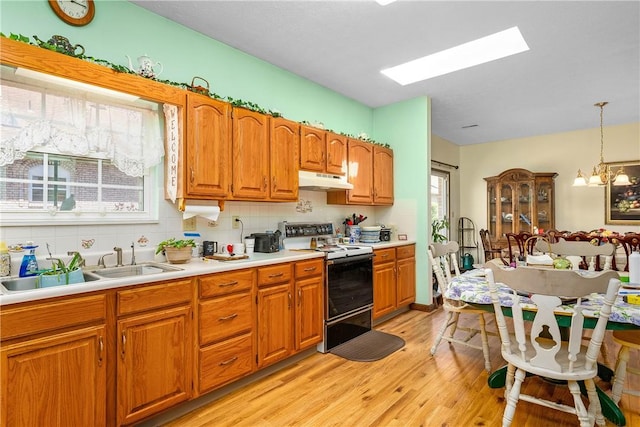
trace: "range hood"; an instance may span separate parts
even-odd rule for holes
[[[342,190],[349,190],[353,189],[353,185],[347,182],[346,177],[306,171],[299,171],[299,188],[305,190],[321,191]]]

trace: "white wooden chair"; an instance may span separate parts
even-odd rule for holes
[[[616,272],[610,271],[594,273],[592,277],[586,277],[574,271],[520,267],[509,270],[489,264],[486,274],[489,284],[499,332],[502,342],[501,351],[503,358],[508,362],[505,395],[507,403],[503,417],[503,427],[510,426],[519,400],[523,400],[550,408],[576,414],[582,427],[605,424],[595,386],[594,379],[597,375],[597,356],[603,340],[612,305],[616,298],[620,283]],[[521,393],[521,385],[527,373],[557,380],[566,380],[574,401],[574,407],[568,405]],[[594,292],[607,294],[587,347],[582,345],[583,319],[581,299]],[[563,341],[554,311],[562,302],[561,297],[576,298],[577,302],[570,314],[572,322],[568,328],[568,341]],[[513,321],[510,331],[502,311],[496,282],[503,283],[513,289],[511,296]],[[536,314],[529,333],[525,327],[519,293],[529,294],[536,307]],[[578,381],[584,381],[589,401],[588,409],[582,400]]]
[[[571,257],[580,257],[588,266],[590,270],[598,269],[597,262],[598,264],[600,256],[604,257],[604,265],[601,270],[611,270],[613,256],[615,255],[616,247],[611,243],[607,243],[600,245],[594,245],[586,241],[572,241],[560,240],[559,242],[550,244],[544,241],[539,240],[535,245],[534,249],[540,252],[563,256],[571,261]],[[578,266],[572,261],[573,269],[577,270]]]
[[[452,278],[451,271],[452,266],[456,276],[461,275],[457,262],[459,246],[457,242],[452,241],[443,244],[431,243],[428,252],[430,261],[438,282],[438,286],[443,298],[443,307],[447,314],[438,334],[431,348],[431,354],[435,355],[438,346],[443,339],[451,343],[461,344],[483,351],[485,362],[485,369],[491,373],[490,354],[484,316],[487,312],[483,310],[474,308],[460,301],[452,301],[444,297]],[[458,326],[459,314],[470,314],[478,317],[479,329]],[[481,347],[469,342],[477,333],[481,333]],[[453,337],[457,330],[466,331],[468,335],[462,339]]]

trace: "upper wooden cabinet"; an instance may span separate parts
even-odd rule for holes
[[[300,152],[300,169],[317,172],[339,175],[345,175],[347,168],[347,137],[310,126],[301,125]]]
[[[348,181],[355,187],[351,190],[337,191],[331,191],[327,193],[327,204],[378,205],[392,205],[394,200],[393,165],[393,150],[366,142],[348,138]]]
[[[268,198],[269,190],[269,116],[241,108],[233,108],[232,117],[232,199],[240,199],[259,200]]]
[[[231,144],[230,140],[231,120],[230,116],[231,108],[229,103],[217,101],[205,96],[193,93],[187,93],[186,136],[185,151],[186,161],[184,174],[185,178],[186,196],[194,198],[226,198],[228,194],[230,181]]]
[[[300,124],[283,118],[272,118],[270,120],[270,174],[271,178],[270,191],[270,199],[277,200],[296,201],[298,198],[298,170],[300,139]]]
[[[534,173],[524,169],[509,169],[496,176],[484,178],[487,182],[488,229],[492,239],[500,245],[506,245],[505,233],[525,231],[533,233],[535,227],[546,230],[555,228],[554,196],[554,180],[557,174],[553,172],[545,173]]]

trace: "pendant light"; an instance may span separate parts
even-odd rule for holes
[[[604,106],[608,104],[608,102],[600,102],[593,105],[600,108],[600,134],[601,138],[600,149],[600,163],[593,167],[592,175],[588,179],[579,168],[573,186],[587,186],[594,187],[607,185],[609,181],[616,186],[630,185],[629,176],[625,173],[623,165],[614,175],[611,171],[610,166],[604,163],[603,151],[604,147],[603,130],[603,112]]]

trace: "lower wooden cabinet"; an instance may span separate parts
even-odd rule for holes
[[[374,289],[374,299],[373,318],[379,318],[399,308],[409,305],[415,301],[416,274],[415,269],[415,245],[411,244],[390,248],[379,249],[375,250],[373,273]]]
[[[2,397],[2,407],[0,411],[0,426],[106,426],[106,397],[107,391],[105,349],[105,326],[95,326],[3,346],[0,352],[0,356],[2,384],[0,393]]]
[[[315,259],[307,261],[299,261],[295,265],[295,349],[298,351],[311,347],[321,342],[323,338],[324,314],[324,259]]]
[[[141,420],[189,399],[192,395],[192,280],[182,280],[170,281],[118,292],[118,313],[121,317],[117,320],[117,378],[116,382],[117,398],[117,415],[118,425],[127,425]]]

